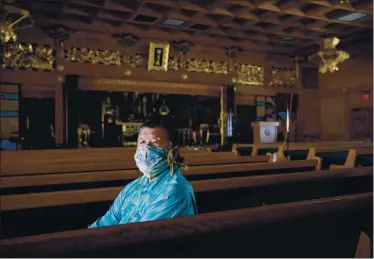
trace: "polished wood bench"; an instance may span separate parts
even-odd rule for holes
[[[107,156],[107,154],[99,154],[96,156],[91,157],[84,153],[73,150],[73,152],[62,152],[66,155],[61,158],[55,157],[48,152],[38,152],[38,156],[27,155],[27,152],[35,152],[33,151],[23,151],[22,155],[18,156],[14,155],[22,151],[11,152],[13,151],[1,153],[2,164],[1,165],[1,174],[31,174],[47,172],[48,173],[52,173],[79,171],[106,170],[131,169],[137,168],[134,159],[135,152],[124,155]],[[268,157],[264,156],[257,156],[251,159],[241,158],[230,152],[224,152],[210,153],[207,152],[203,153],[193,153],[183,154],[187,164],[215,164],[209,161],[215,161],[222,160],[224,164],[232,160],[233,164],[235,161],[262,162],[268,161]]]
[[[287,156],[292,160],[305,160],[310,149],[313,148],[317,157],[321,158],[322,164],[322,169],[329,169],[330,165],[334,164],[343,165],[347,159],[349,150],[354,149],[357,151],[356,166],[373,166],[373,147],[371,142],[360,142],[336,143],[332,142],[329,146],[325,143],[320,145],[312,143],[308,145],[296,143],[290,144],[289,149],[285,154]],[[280,146],[280,144],[264,144],[257,146],[258,145],[242,144],[237,144],[233,146],[233,150],[244,156],[253,155],[259,155],[269,153],[277,153]]]
[[[294,143],[290,142],[288,146],[290,152],[295,151],[302,151],[306,152],[309,148],[315,148],[319,152],[327,152],[346,151],[351,148],[373,148],[373,142],[312,142],[298,143],[300,142]],[[238,143],[232,145],[232,151],[236,151],[243,155],[253,155],[264,154],[268,152],[275,153],[283,143],[261,144],[242,144]]]
[[[329,171],[322,171],[310,173],[289,173],[209,180],[191,181],[196,197],[199,213],[204,213],[259,206],[326,197],[372,191],[372,168],[356,168],[352,169]],[[80,190],[11,195],[1,197],[3,228],[3,236],[19,236],[84,228],[106,212],[114,199],[123,187],[113,187],[109,188],[103,188]]]
[[[0,256],[5,257],[176,257],[301,257],[354,257],[360,233],[372,226],[372,192],[352,195],[274,205],[204,214],[196,216],[123,225],[104,228],[90,229],[11,239],[4,239],[0,241]]]
[[[64,189],[64,184],[68,190],[99,187],[121,186],[141,176],[141,173],[137,170],[113,170],[111,171],[72,172],[64,173],[41,173],[33,175],[25,175],[3,174],[0,177],[0,187],[2,190],[1,194],[4,195],[8,193],[20,193],[41,192],[48,186],[50,191]],[[232,163],[220,164],[222,161],[214,161],[216,165],[202,165],[190,166],[187,171],[181,173],[189,180],[197,180],[236,177],[254,175],[283,173],[300,172],[311,172],[315,170],[318,162],[314,160],[296,161],[285,161],[273,163]],[[80,184],[76,188],[67,186],[70,184]],[[21,190],[9,191],[7,189],[17,189]],[[84,187],[85,182],[91,184]],[[240,157],[240,161],[246,161]],[[26,188],[23,192],[21,188]]]

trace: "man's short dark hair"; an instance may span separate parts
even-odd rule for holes
[[[179,133],[175,127],[170,123],[162,121],[156,120],[152,120],[146,122],[141,126],[140,131],[145,128],[162,128],[166,131],[168,138],[168,139],[171,143],[172,147],[180,146],[180,138]],[[175,159],[175,161],[181,163],[185,160],[183,158],[179,153],[179,151],[174,153]]]

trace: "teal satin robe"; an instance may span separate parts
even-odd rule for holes
[[[179,170],[175,170],[171,177],[169,169],[167,170],[150,182],[147,177],[143,176],[128,184],[120,193],[114,201],[110,208],[105,215],[96,220],[89,228],[92,228],[147,221],[172,218],[177,217],[197,215],[197,210],[196,201],[192,187]]]

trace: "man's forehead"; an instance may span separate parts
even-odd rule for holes
[[[166,136],[166,132],[163,128],[159,127],[155,128],[145,128],[141,129],[140,134],[139,132],[139,137],[142,136],[142,137],[151,136],[161,138],[165,138]]]

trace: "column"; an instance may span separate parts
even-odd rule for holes
[[[78,143],[78,137],[77,133],[78,121],[78,75],[66,75],[65,81],[63,85],[63,104],[65,116],[64,117],[64,122],[65,136],[66,142],[69,147],[76,148]]]
[[[221,110],[220,115],[220,131],[221,141],[221,145],[223,145],[227,144],[227,95],[226,86],[221,86],[220,90],[221,94],[220,99],[220,106]]]
[[[235,139],[236,133],[236,127],[235,108],[236,107],[235,100],[235,85],[231,85],[226,87],[227,107],[227,133],[228,141],[231,145]]]
[[[60,82],[57,86],[55,93],[55,133],[56,145],[61,145],[61,144],[66,142],[66,140],[64,137],[64,103],[63,86]]]

